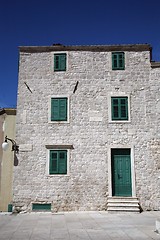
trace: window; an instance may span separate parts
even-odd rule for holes
[[[33,203],[32,206],[32,210],[35,211],[50,211],[51,209],[51,203],[48,204],[46,203],[41,204],[37,203]]]
[[[113,52],[112,55],[112,70],[124,70],[125,68],[125,57],[124,52]]]
[[[67,109],[68,101],[67,97],[63,97],[61,98],[51,98],[51,121],[67,121]]]
[[[54,54],[54,71],[66,71],[66,53],[61,53],[63,54]]]
[[[67,174],[67,150],[50,150],[50,154],[49,169],[49,174]]]
[[[128,97],[111,97],[111,106],[112,116],[112,120],[128,120]]]

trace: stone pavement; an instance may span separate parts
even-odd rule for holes
[[[160,212],[144,212],[140,214],[131,214],[127,213],[121,214],[112,214],[105,212],[75,212],[51,213],[30,213],[22,214],[14,215],[16,214],[6,215],[3,213],[0,214],[0,240],[80,240],[78,239],[85,240],[117,240],[127,240],[134,239],[139,240],[146,239],[144,240],[155,239],[160,240],[160,234],[155,233],[155,225],[156,219],[160,216]]]

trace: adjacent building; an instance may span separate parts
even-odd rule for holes
[[[160,122],[160,63],[151,61],[152,48],[149,44],[82,46],[65,46],[58,44],[51,46],[20,47],[18,97],[16,132],[16,141],[19,146],[18,165],[14,170],[14,197],[13,202],[16,211],[48,210],[57,211],[90,210],[127,211],[160,210],[160,132],[159,128]]]
[[[15,139],[15,135],[16,109],[12,108],[3,108],[5,109],[0,109],[0,212],[4,212],[11,211],[12,202],[13,194],[12,187],[13,175],[13,171],[14,159],[13,152],[11,151],[12,143],[9,150],[5,152],[2,149],[2,143],[4,142],[5,136],[7,136],[12,139]]]

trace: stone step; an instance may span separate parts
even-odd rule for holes
[[[111,202],[114,203],[115,202],[116,203],[121,202],[128,203],[132,202],[135,203],[139,203],[139,200],[135,198],[133,199],[119,198],[112,198],[114,199],[111,198],[107,200],[109,201],[107,202]]]
[[[124,207],[122,206],[126,207],[130,207],[128,206],[135,207],[139,206],[140,205],[136,202],[137,203],[131,202],[126,202],[128,203],[124,202],[108,202],[107,206],[109,207],[110,205],[111,207],[114,206],[112,207],[117,206],[118,206],[122,207],[120,206]]]
[[[110,207],[106,210],[109,212],[119,213],[122,212],[132,212],[135,213],[133,212],[138,213],[140,212],[139,208],[120,208],[116,207],[118,208]]]
[[[139,203],[139,201],[137,200],[132,200],[118,199],[119,200],[113,199],[115,200],[108,200],[108,202],[115,203],[123,203],[121,202],[126,203]]]
[[[137,198],[135,197],[108,197],[107,207],[107,211],[110,212],[138,212],[136,213],[140,212],[139,202]]]
[[[116,201],[137,201],[139,200],[135,197],[108,197],[108,202],[109,200]]]

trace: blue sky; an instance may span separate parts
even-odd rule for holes
[[[123,0],[119,1],[95,0],[83,0],[79,1],[73,0],[27,0],[1,0],[0,7],[0,107],[16,107],[18,76],[18,46],[28,46],[51,45],[54,43],[61,43],[65,45],[76,45],[125,44],[148,43],[152,45],[153,49],[153,60],[160,61],[160,0],[147,1],[141,0],[137,1]]]

